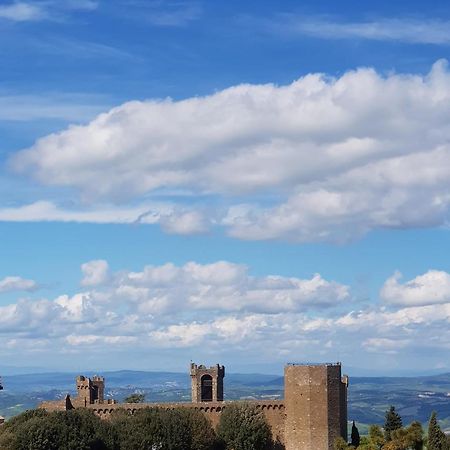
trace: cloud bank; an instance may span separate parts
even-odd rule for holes
[[[397,274],[385,282],[380,295],[382,303],[363,306],[354,298],[349,286],[325,279],[319,273],[305,279],[275,275],[253,277],[246,266],[220,261],[209,264],[190,262],[180,266],[169,263],[158,266],[147,266],[138,272],[127,270],[112,272],[105,260],[94,260],[81,265],[83,290],[72,295],[63,294],[53,299],[20,299],[14,303],[0,307],[0,334],[3,344],[0,353],[6,356],[20,347],[26,353],[44,352],[73,355],[79,352],[84,356],[100,352],[108,345],[110,356],[120,351],[137,352],[187,351],[202,355],[211,352],[215,357],[226,352],[243,355],[257,362],[269,357],[275,361],[301,358],[315,360],[339,357],[352,362],[357,354],[361,360],[392,357],[394,365],[417,354],[426,355],[439,363],[450,347],[450,299],[447,293],[429,297],[433,279],[438,280],[438,291],[446,291],[450,275],[446,272],[430,271],[402,285]]]
[[[208,230],[212,225],[223,227],[232,236],[242,239],[279,239],[297,242],[343,242],[357,238],[374,229],[389,228],[437,227],[447,225],[450,202],[450,129],[447,122],[450,112],[450,76],[445,61],[440,61],[425,75],[392,74],[383,76],[370,69],[360,69],[346,73],[339,78],[332,78],[319,74],[310,74],[286,86],[264,85],[239,85],[208,96],[175,101],[169,99],[127,103],[99,116],[87,125],[75,126],[40,139],[30,148],[17,153],[10,161],[10,168],[43,184],[78,189],[84,202],[93,205],[131,203],[153,195],[164,195],[174,208],[188,205],[189,212],[179,220],[168,218],[162,225],[167,231],[177,232],[180,226],[188,233]],[[172,193],[177,191],[186,193],[182,201]]]

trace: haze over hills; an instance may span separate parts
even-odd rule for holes
[[[414,419],[426,423],[432,411],[436,410],[444,428],[450,431],[450,373],[417,377],[352,377],[350,381],[349,400],[349,420],[357,420],[363,432],[367,424],[384,422],[384,412],[391,405],[395,405],[406,425]],[[50,400],[63,397],[66,393],[75,394],[75,378],[78,374],[73,372],[63,373],[44,373],[9,375],[3,377],[5,388],[0,394],[0,414],[6,417],[10,417],[24,410],[36,407],[42,400]],[[106,379],[106,396],[120,401],[131,393],[137,392],[146,394],[146,400],[151,402],[190,401],[190,379],[186,373],[176,372],[154,372],[123,370],[102,373]],[[267,374],[248,374],[228,373],[225,379],[225,400],[242,399],[283,398],[283,377]],[[86,371],[85,376],[95,375]]]

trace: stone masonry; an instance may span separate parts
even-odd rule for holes
[[[277,446],[289,450],[332,450],[335,439],[340,436],[347,440],[347,399],[348,377],[341,374],[341,364],[290,364],[285,367],[284,376],[284,400],[250,401],[263,412],[271,428],[273,439]],[[104,378],[95,376],[92,380],[83,376],[77,377],[77,397],[72,401],[68,395],[65,400],[41,403],[40,407],[49,410],[65,410],[82,407],[91,409],[102,418],[107,418],[114,410],[122,408],[132,414],[140,409],[149,407],[169,409],[180,408],[193,408],[205,414],[215,428],[219,422],[220,414],[231,402],[223,400],[223,379],[225,375],[224,367],[218,365],[208,368],[202,365],[191,364],[190,371],[192,386],[192,403],[153,403],[119,404],[113,400],[104,401]]]
[[[192,402],[195,403],[209,401],[223,401],[223,379],[225,375],[225,370],[224,366],[219,366],[218,364],[209,368],[209,369],[202,365],[197,366],[195,363],[191,363],[190,371],[192,394]]]

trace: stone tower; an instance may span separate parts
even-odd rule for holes
[[[76,378],[77,397],[74,401],[78,405],[85,406],[89,404],[100,403],[104,402],[104,377],[95,376],[91,379],[81,375]]]
[[[207,369],[203,364],[198,366],[194,363],[191,363],[190,371],[192,391],[192,403],[214,401],[223,401],[223,379],[225,375],[225,367],[218,364]]]
[[[333,450],[335,439],[341,436],[347,441],[347,396],[348,376],[341,377],[341,364],[299,365],[292,364],[285,367],[285,405],[286,411],[285,432],[286,450]]]

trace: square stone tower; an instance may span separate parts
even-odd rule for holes
[[[335,439],[341,436],[347,441],[347,395],[348,377],[341,377],[341,364],[331,364],[303,365],[292,364],[285,367],[285,403],[286,413],[285,430],[286,450],[333,450]]]
[[[77,405],[81,406],[85,406],[89,404],[100,403],[104,403],[104,387],[105,383],[104,378],[105,377],[95,376],[91,379],[87,377],[81,375],[76,378],[77,397],[74,401]]]
[[[194,363],[191,363],[190,370],[192,393],[192,403],[205,402],[210,402],[223,401],[223,379],[225,375],[225,367],[218,364],[209,368],[203,365],[198,366]]]

